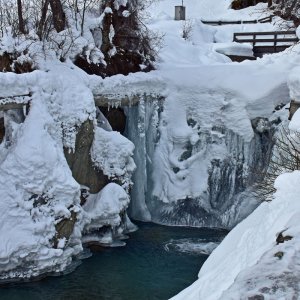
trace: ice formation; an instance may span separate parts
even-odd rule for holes
[[[66,58],[63,52],[47,53],[46,62],[40,59],[36,61],[40,70],[25,74],[0,73],[0,105],[8,101],[6,97],[22,95],[15,102],[31,101],[28,116],[22,111],[4,113],[6,136],[0,147],[0,207],[2,213],[0,217],[0,278],[32,277],[46,272],[61,272],[82,249],[82,242],[109,244],[126,232],[134,229],[126,213],[129,204],[129,214],[136,219],[174,225],[233,227],[251,212],[259,203],[250,195],[256,172],[267,166],[272,148],[272,136],[278,124],[288,117],[284,107],[293,96],[297,97],[298,69],[290,76],[291,70],[300,65],[298,44],[290,51],[265,57],[254,62],[232,63],[224,54],[235,52],[249,53],[249,47],[241,47],[231,43],[233,31],[254,29],[260,31],[277,29],[275,24],[237,25],[220,28],[213,28],[202,24],[198,17],[226,19],[238,18],[253,19],[253,15],[261,16],[261,12],[246,10],[237,13],[227,9],[231,1],[195,0],[186,1],[193,11],[188,11],[191,17],[192,31],[189,40],[182,39],[182,22],[173,22],[172,17],[174,7],[166,0],[155,5],[150,12],[153,16],[147,24],[152,30],[164,30],[165,40],[155,72],[113,76],[105,79],[95,76],[89,76],[67,59],[62,63],[57,60]],[[265,263],[263,255],[273,255],[273,248],[284,253],[295,240],[283,246],[275,246],[276,235],[283,230],[292,235],[298,232],[294,221],[298,207],[294,200],[297,190],[290,191],[300,175],[296,173],[281,176],[277,182],[278,191],[273,203],[260,205],[252,215],[235,228],[213,253],[201,271],[199,280],[176,299],[224,299],[236,294],[235,278],[241,284],[248,280],[250,271],[258,262]],[[75,150],[77,129],[88,120],[95,129],[91,157],[94,167],[100,169],[112,182],[97,194],[82,199],[82,187],[74,179],[63,152]],[[95,110],[94,95],[104,95],[108,97],[111,106],[120,105],[122,97],[127,97],[131,105],[134,97],[139,97],[139,105],[124,108],[127,117],[126,138],[113,131],[104,116]],[[73,58],[84,48],[89,61],[105,63],[101,52],[94,43],[88,44],[93,39],[91,31],[99,25],[104,16],[89,21],[83,35],[71,48],[67,57]],[[0,46],[9,51],[12,38],[8,33]],[[297,112],[291,124],[291,129],[298,130],[299,117]],[[201,245],[200,251],[211,252],[216,245]],[[125,6],[126,0],[114,1],[116,7]],[[297,254],[289,253],[282,262],[288,262]],[[42,46],[35,43],[35,49],[38,54]],[[62,34],[54,37],[60,42],[63,38]],[[131,204],[127,193],[131,189]],[[110,39],[115,32],[111,27]],[[248,285],[244,289],[252,293]],[[261,3],[259,9],[266,8]]]

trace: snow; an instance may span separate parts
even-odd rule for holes
[[[134,154],[140,159],[135,177],[137,188],[132,194],[140,198],[131,206],[132,214],[138,218],[168,223],[167,216],[173,213],[172,209],[183,200],[196,201],[201,215],[193,219],[184,215],[180,220],[176,214],[174,223],[181,225],[232,227],[256,207],[247,191],[238,192],[238,166],[242,171],[242,180],[247,181],[248,172],[258,150],[256,140],[270,125],[262,122],[254,130],[251,120],[264,117],[270,122],[280,115],[284,120],[286,112],[273,113],[275,106],[299,97],[299,44],[279,54],[266,55],[261,59],[234,64],[226,55],[252,55],[250,46],[232,43],[233,32],[278,30],[276,22],[269,24],[212,26],[204,25],[200,20],[252,20],[266,16],[264,4],[236,12],[229,8],[231,0],[186,0],[188,22],[173,21],[174,7],[179,1],[162,0],[148,9],[152,17],[146,22],[149,28],[164,35],[155,72],[113,76],[105,79],[85,74],[70,62],[82,49],[90,62],[105,64],[100,47],[102,37],[100,32],[94,34],[99,40],[95,43],[91,30],[101,26],[104,15],[94,18],[90,16],[81,33],[76,28],[81,24],[71,21],[71,37],[67,38],[67,32],[51,33],[53,43],[42,45],[33,35],[30,41],[16,41],[8,31],[1,40],[1,52],[27,49],[39,70],[28,74],[0,73],[0,104],[6,96],[30,95],[14,101],[26,104],[30,99],[30,111],[23,124],[9,113],[4,114],[9,132],[0,147],[0,211],[0,266],[1,278],[28,277],[51,271],[62,271],[82,249],[82,242],[113,243],[116,235],[123,235],[126,226],[133,229],[125,212],[129,204],[128,192],[131,187],[135,164],[132,158]],[[238,295],[236,283],[250,276],[248,270],[257,267],[254,275],[260,272],[259,263],[265,263],[264,258],[281,249],[288,253],[287,259],[295,257],[288,247],[292,243],[297,247],[295,239],[283,246],[276,246],[276,236],[284,230],[295,237],[299,231],[296,222],[299,210],[297,203],[299,172],[280,176],[276,183],[277,192],[273,202],[260,205],[250,216],[232,230],[225,240],[213,252],[199,273],[199,280],[173,299],[226,299]],[[90,120],[97,124],[94,100],[94,95],[107,96],[110,106],[118,106],[124,97],[133,102],[133,97],[140,97],[141,105],[126,112],[137,122],[127,125],[137,146],[112,130],[100,112],[91,153],[93,164],[113,181],[96,195],[90,195],[84,206],[80,206],[80,186],[73,178],[63,153],[64,149],[74,151],[77,130],[83,122]],[[76,211],[77,220],[71,238],[60,238],[55,249],[52,242],[56,232],[55,224],[70,217]],[[233,170],[228,177],[228,199],[219,201],[208,198],[223,185],[220,176],[228,161]],[[180,251],[200,251],[211,252],[216,245],[193,245],[187,249],[180,244],[174,247]],[[297,111],[290,126],[294,130],[299,129],[300,116]],[[126,0],[114,0],[115,8],[126,5]],[[183,39],[183,28],[190,25],[188,39]],[[114,34],[114,28],[110,28],[110,39]],[[108,7],[103,14],[113,12]]]
[[[132,174],[136,167],[134,162],[132,158],[134,149],[134,145],[127,139],[117,132],[111,131],[107,131],[101,128],[96,128],[95,135],[91,151],[91,156],[92,160],[97,167],[105,173],[110,179],[114,179],[120,181],[122,186],[127,190],[129,189],[131,184],[132,184],[131,179]]]
[[[223,241],[218,248],[216,248],[201,269],[198,280],[191,286],[171,299],[194,299],[236,299],[236,297],[246,297],[251,295],[246,293],[246,290],[241,290],[241,285],[237,295],[226,292],[231,286],[235,287],[235,281],[240,272],[251,267],[255,266],[255,273],[252,273],[252,280],[264,270],[266,264],[271,264],[272,273],[268,277],[275,276],[276,272],[280,270],[280,274],[284,274],[286,267],[282,269],[282,264],[277,268],[278,258],[274,258],[274,254],[283,250],[286,257],[285,264],[294,264],[293,247],[290,247],[291,241],[285,242],[283,246],[276,245],[276,238],[278,234],[284,231],[284,235],[291,235],[295,237],[299,235],[299,226],[295,221],[299,214],[300,205],[296,200],[300,192],[299,187],[300,171],[294,171],[293,173],[281,175],[276,181],[275,186],[277,190],[275,194],[275,199],[271,202],[262,204],[246,219],[233,229]],[[257,264],[268,254],[268,260],[263,264]],[[262,286],[268,287],[267,277],[260,279],[265,281]]]
[[[292,100],[299,101],[300,99],[300,90],[299,86],[300,82],[300,75],[299,77],[300,68],[294,68],[290,74],[289,77],[288,86],[289,84],[290,96]]]
[[[252,55],[249,45],[238,45],[232,43],[233,32],[256,31],[268,31],[277,29],[276,23],[266,24],[251,24],[229,25],[216,27],[202,24],[199,19],[207,17],[230,19],[250,19],[263,17],[264,4],[237,12],[228,9],[228,4],[217,5],[212,1],[186,1],[186,6],[196,8],[188,16],[191,27],[191,34],[187,41],[182,38],[182,32],[185,22],[173,21],[169,1],[161,1],[150,8],[153,18],[148,20],[148,27],[165,35],[157,66],[157,70],[146,74],[142,73],[130,74],[128,76],[118,75],[102,80],[90,75],[88,84],[95,95],[105,95],[110,101],[110,106],[119,106],[122,99],[127,97],[130,104],[136,96],[151,96],[151,99],[165,97],[163,113],[154,112],[150,109],[147,113],[153,116],[159,115],[159,125],[150,128],[154,132],[146,131],[148,127],[144,120],[148,120],[149,115],[144,116],[139,110],[138,126],[145,128],[146,142],[154,142],[156,147],[142,146],[135,152],[140,162],[142,150],[147,158],[147,172],[140,171],[140,182],[146,182],[145,193],[140,194],[132,213],[137,219],[161,221],[161,212],[149,212],[149,205],[156,209],[164,204],[176,205],[177,201],[188,198],[198,198],[201,207],[219,219],[210,224],[200,218],[199,223],[190,221],[186,225],[231,227],[254,208],[253,202],[249,201],[249,207],[240,201],[245,197],[250,197],[245,194],[239,194],[235,200],[231,197],[226,210],[221,208],[221,213],[212,206],[207,199],[208,183],[212,160],[219,160],[225,162],[228,158],[235,160],[232,164],[236,166],[240,158],[243,162],[243,178],[247,181],[247,173],[253,162],[256,152],[262,149],[253,146],[255,135],[251,122],[254,118],[267,118],[271,121],[280,115],[273,113],[275,107],[282,103],[286,104],[290,101],[288,80],[291,70],[300,64],[298,45],[279,54],[268,55],[254,62],[231,63],[231,59],[220,53]],[[188,144],[192,147],[192,153],[186,160],[181,158]],[[137,146],[141,141],[140,137],[136,136],[131,139]],[[196,126],[187,125],[189,118],[196,122]],[[233,185],[229,194],[234,194],[237,187]],[[286,114],[282,113],[282,119],[286,118]],[[110,174],[107,166],[105,173]],[[159,135],[159,140],[152,138]],[[149,197],[149,190],[153,191]]]
[[[125,7],[127,4],[127,0],[115,0],[114,2],[114,6],[117,11],[121,5],[122,6]]]
[[[209,16],[213,19],[253,19],[265,16],[262,12],[266,4],[261,4],[256,7],[236,12],[228,9],[228,5],[203,0],[203,1],[185,1],[187,11],[191,6],[194,10],[187,13],[188,18],[186,22],[172,20],[174,6],[170,5],[170,1],[160,1],[149,10],[152,15],[147,24],[150,28],[164,35],[164,40],[157,65],[157,70],[146,74],[131,74],[127,76],[118,75],[104,80],[103,85],[94,90],[107,93],[112,90],[121,95],[142,95],[144,90],[146,94],[165,96],[163,112],[159,113],[159,123],[157,127],[148,126],[149,122],[148,117],[156,115],[153,109],[148,110],[148,115],[144,118],[142,112],[136,112],[135,120],[141,120],[139,125],[145,128],[146,146],[135,154],[142,166],[140,151],[145,151],[147,174],[139,173],[144,179],[137,182],[147,182],[143,199],[137,192],[138,200],[133,199],[132,214],[138,219],[149,220],[149,211],[152,220],[160,223],[196,226],[219,226],[231,228],[255,207],[252,201],[248,201],[249,206],[242,203],[242,199],[252,196],[246,193],[237,194],[238,185],[232,184],[236,177],[242,177],[245,183],[250,169],[258,164],[266,162],[255,162],[256,154],[263,150],[253,141],[258,140],[259,127],[254,131],[251,121],[257,118],[275,120],[278,115],[273,113],[275,107],[281,103],[285,104],[290,101],[288,79],[290,73],[300,62],[298,54],[299,49],[298,45],[279,54],[269,55],[255,61],[246,61],[242,63],[232,63],[230,59],[221,53],[232,54],[240,54],[252,56],[252,50],[249,45],[232,44],[233,32],[258,31],[269,31],[278,29],[276,24],[248,24],[217,26],[204,25],[199,19]],[[217,168],[220,174],[225,173],[224,167],[229,160],[234,170],[237,165],[241,164],[242,174],[232,172],[228,184],[230,188],[228,199],[223,199],[223,203],[213,204],[207,189],[222,189],[222,184],[217,175]],[[183,199],[196,199],[197,205],[215,219],[208,221],[205,215],[178,219],[173,210],[178,209]],[[216,167],[213,177],[219,187],[209,186],[213,161],[223,162],[223,169]],[[183,28],[187,25],[191,26],[191,32],[187,41],[183,37]],[[142,140],[136,136],[131,139],[137,146]],[[282,120],[286,118],[286,114],[282,113]],[[173,214],[173,220],[166,219]],[[148,145],[155,143],[154,149]],[[191,119],[196,125],[189,124]],[[151,138],[158,135],[159,139]]]
[[[219,42],[214,48],[215,51],[222,54],[229,55],[245,56],[249,57],[253,57],[253,49],[252,45],[248,44],[230,43],[225,43],[220,45]]]
[[[85,211],[90,219],[90,223],[85,225],[86,226],[86,230],[90,230],[92,228],[101,228],[102,226],[109,225],[115,227],[121,223],[120,213],[125,211],[129,203],[129,197],[123,188],[119,185],[114,183],[110,183],[102,189],[100,193],[96,195],[91,195],[86,202],[83,207]]]
[[[64,149],[74,152],[75,146],[76,131],[85,120],[93,120],[96,125],[96,112],[93,95],[89,86],[90,82],[89,77],[69,62],[63,64],[53,61],[40,62],[41,70],[26,74],[0,73],[0,96],[4,97],[31,94],[24,101],[30,100],[30,110],[23,123],[18,122],[25,116],[9,113],[4,113],[7,128],[5,140],[0,147],[1,159],[0,164],[1,200],[0,204],[2,213],[0,219],[1,228],[0,233],[1,242],[0,249],[0,271],[2,279],[37,276],[43,273],[63,271],[71,262],[73,257],[82,252],[82,241],[81,232],[90,218],[83,210],[80,204],[80,186],[74,179],[64,156]],[[129,188],[131,174],[135,166],[131,157],[134,147],[128,140],[116,133],[108,132],[104,136],[116,156],[112,157],[108,155],[108,163],[113,165],[114,169],[110,171],[113,176],[123,175],[123,185]],[[121,191],[116,188],[109,187],[101,195],[103,202],[101,215],[116,214],[114,217],[115,223],[119,222],[117,214],[123,211],[129,200],[124,190],[120,187]],[[76,213],[76,222],[70,238],[58,238],[56,249],[52,244],[56,233],[56,226],[61,220],[69,220],[72,212]],[[116,195],[115,207],[106,207],[109,192]],[[97,140],[104,141],[96,138],[94,143],[93,154],[95,158],[101,157],[97,151],[101,151],[101,156],[107,148],[97,150]],[[120,200],[122,204],[118,206],[116,202]],[[103,80],[94,78],[94,82]],[[126,171],[120,169],[127,166]],[[93,219],[98,216],[94,212]]]
[[[79,186],[74,180],[65,160],[62,149],[62,143],[57,143],[56,136],[51,135],[51,127],[53,119],[47,108],[46,103],[40,100],[40,95],[36,95],[33,100],[29,114],[24,123],[15,127],[17,131],[9,149],[1,148],[0,180],[1,184],[0,192],[1,196],[1,227],[0,236],[1,240],[0,251],[0,262],[1,278],[19,276],[18,272],[10,271],[19,266],[29,262],[34,258],[35,263],[33,267],[23,270],[22,276],[28,277],[38,275],[40,271],[50,270],[59,271],[64,269],[70,262],[70,257],[82,249],[80,244],[67,247],[63,250],[52,248],[51,241],[55,233],[54,225],[57,219],[69,216],[70,210],[79,209]],[[49,205],[39,205],[34,195],[39,195],[41,201],[46,201]],[[36,73],[32,75],[34,80]],[[5,87],[9,90],[9,84]]]
[[[126,213],[130,200],[128,193],[119,184],[113,183],[109,183],[96,195],[90,195],[87,199],[86,203],[83,205],[84,213],[83,235],[82,240],[83,243],[87,243],[100,244],[101,246],[116,247],[124,246],[127,244],[120,240],[124,239],[124,234],[137,230],[136,226],[132,224]]]
[[[236,11],[229,9],[232,1],[230,0],[225,0],[220,2],[219,0],[184,0],[184,6],[186,6],[186,13],[188,17],[192,18],[210,20],[251,20],[264,17],[265,15],[263,10],[267,5],[260,3],[254,11],[250,8],[238,11],[236,14]],[[174,15],[174,7],[177,5],[181,5],[181,1],[174,0],[168,1],[164,0],[155,3],[150,11],[152,14],[152,18],[155,19],[159,16],[163,14],[168,16],[173,19]]]
[[[34,32],[25,37],[14,38],[9,27],[0,41],[1,53],[21,54],[18,59],[24,61],[31,62],[38,71],[19,75],[12,73],[0,73],[0,104],[15,103],[24,104],[24,110],[1,113],[5,120],[6,134],[3,142],[0,146],[1,209],[3,213],[0,218],[1,227],[0,234],[2,241],[0,248],[0,278],[16,278],[37,276],[43,273],[63,271],[82,250],[82,232],[90,221],[111,216],[112,238],[118,234],[135,229],[124,212],[129,203],[128,191],[132,183],[131,176],[135,166],[132,157],[134,147],[132,143],[112,130],[106,119],[98,113],[97,120],[93,92],[94,88],[103,85],[102,77],[88,75],[71,62],[78,54],[83,52],[89,62],[105,64],[103,55],[99,49],[102,37],[98,35],[99,41],[96,45],[91,30],[100,29],[105,14],[113,12],[107,8],[103,14],[97,17],[86,14],[86,21],[80,32],[81,25],[77,19],[67,11],[69,29],[58,33],[54,31],[49,32],[49,39],[41,43]],[[91,153],[96,167],[101,168],[112,180],[117,181],[126,189],[127,194],[121,186],[109,186],[98,195],[89,196],[101,200],[99,216],[94,212],[90,216],[80,205],[81,186],[75,181],[65,158],[64,151],[74,152],[77,131],[86,120],[91,120],[95,127],[98,122],[101,127],[95,129],[95,137]],[[58,237],[57,227],[61,222],[70,221],[74,213],[76,216],[70,237]],[[127,5],[125,0],[115,0],[115,7]],[[26,116],[25,104],[29,104],[29,112]],[[112,27],[110,37],[113,38],[114,31]],[[109,196],[115,194],[115,199]],[[102,155],[108,160],[105,162]],[[107,205],[112,200],[111,206]]]

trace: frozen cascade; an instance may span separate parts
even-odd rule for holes
[[[168,153],[162,149],[170,146],[163,136],[164,130],[163,103],[158,101],[150,102],[141,101],[140,105],[126,109],[127,119],[126,135],[135,145],[134,159],[137,165],[137,169],[133,177],[134,186],[131,193],[130,216],[135,219],[171,225],[179,225],[232,228],[254,210],[259,203],[252,191],[252,187],[261,172],[268,164],[273,144],[272,139],[278,120],[274,118],[272,122],[265,118],[256,118],[251,121],[254,134],[252,140],[248,141],[222,124],[213,125],[210,129],[200,126],[199,121],[194,119],[190,116],[187,117],[187,124],[197,136],[192,137],[196,142],[178,140],[172,142],[172,153]],[[191,181],[195,181],[195,190],[187,189],[181,181],[190,180],[187,184],[191,185]],[[175,199],[165,199],[164,195],[170,195]],[[173,195],[174,190],[178,192],[178,195]],[[173,192],[164,192],[169,188]],[[187,166],[186,171],[181,165]],[[178,166],[174,165],[179,162]],[[182,176],[181,180],[177,179]]]
[[[127,116],[127,121],[125,135],[135,144],[134,157],[137,167],[133,175],[132,180],[134,184],[131,191],[131,200],[129,208],[129,214],[134,219],[144,221],[151,221],[151,215],[146,203],[148,199],[151,199],[151,192],[153,189],[153,183],[151,177],[153,165],[152,161],[156,143],[158,139],[158,134],[159,116],[162,110],[163,105],[160,100],[152,101],[146,101],[142,100],[138,106],[126,107],[124,109]]]

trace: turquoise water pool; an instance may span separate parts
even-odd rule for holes
[[[214,229],[175,227],[169,227],[148,223],[137,223],[139,230],[130,234],[126,247],[114,248],[93,248],[91,257],[83,260],[73,273],[57,277],[48,277],[36,282],[11,284],[0,287],[0,299],[6,300],[72,300],[88,300],[92,299],[107,300],[166,300],[176,294],[196,280],[200,268],[207,258],[209,253],[223,238],[227,232],[222,230]]]

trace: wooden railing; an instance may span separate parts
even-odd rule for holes
[[[217,26],[226,25],[243,24],[249,24],[266,23],[271,23],[273,19],[273,16],[270,16],[256,20],[250,20],[242,21],[244,20],[232,21],[213,21],[201,20],[203,24]]]
[[[299,41],[295,31],[276,31],[274,32],[252,32],[234,33],[233,38],[233,42],[244,43],[251,43],[253,46],[253,51],[255,56],[259,57],[267,53],[275,53],[280,52],[291,46]]]

